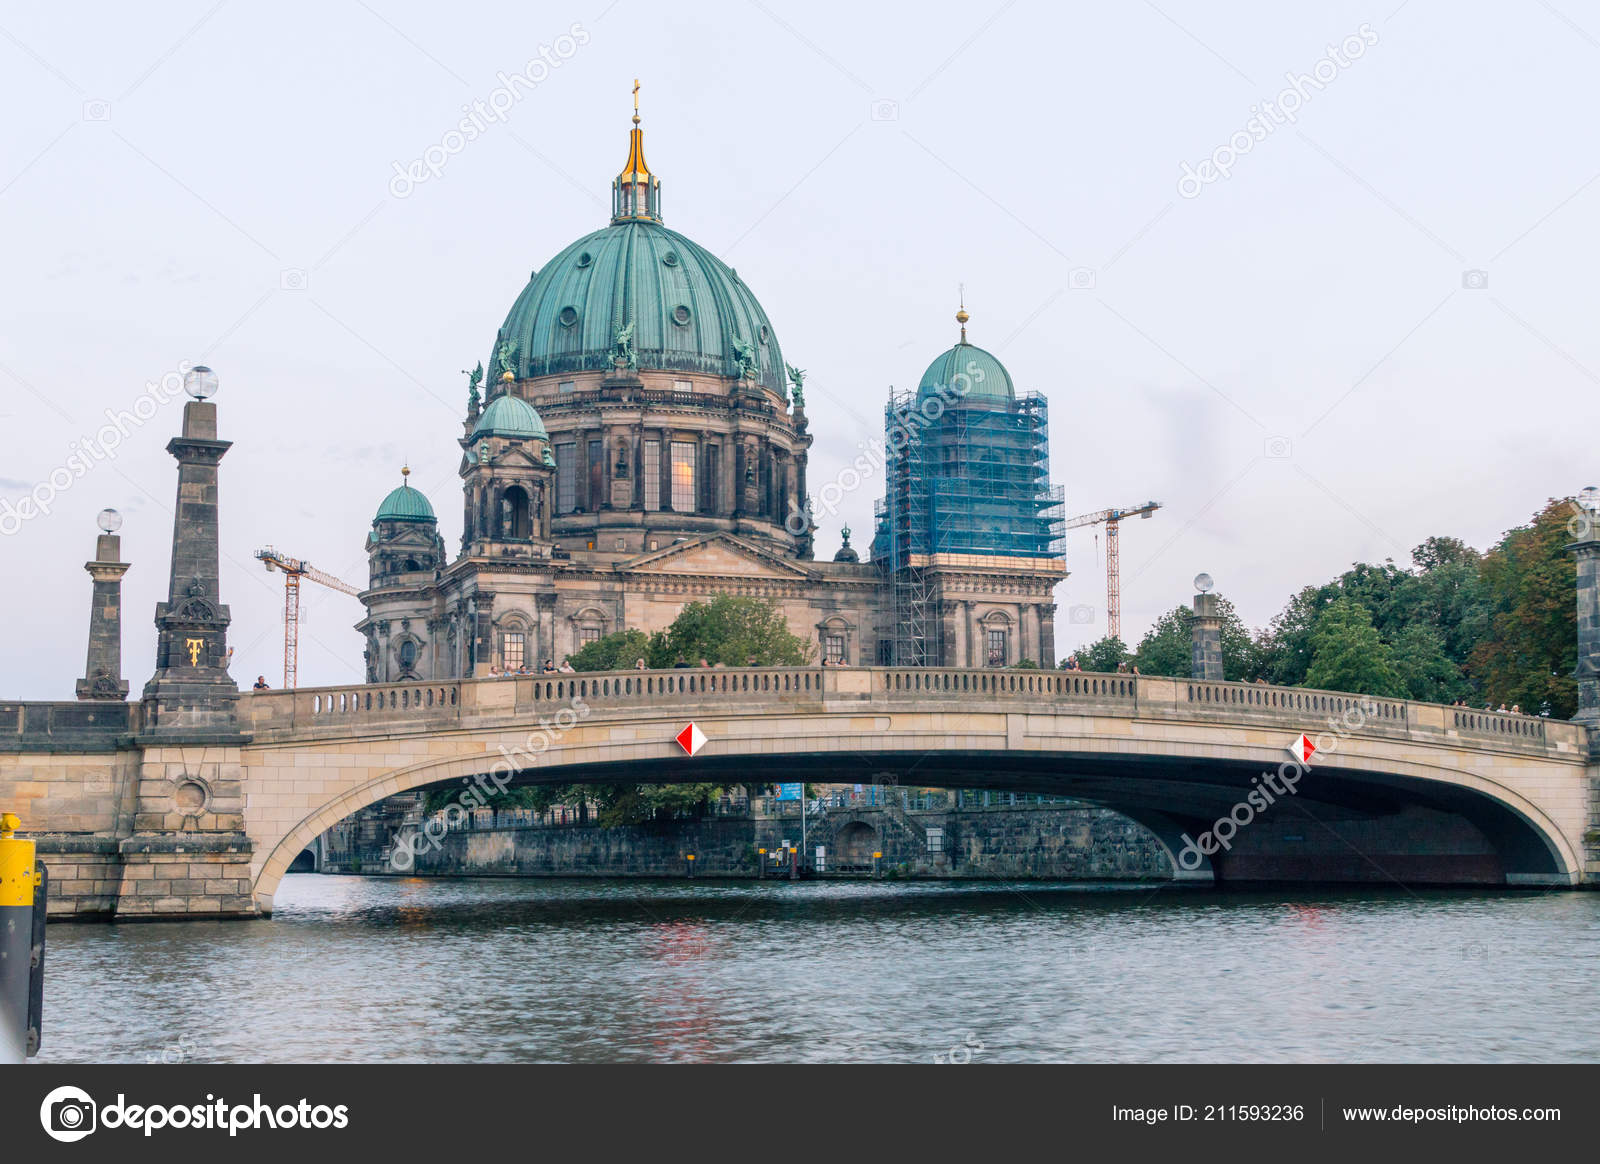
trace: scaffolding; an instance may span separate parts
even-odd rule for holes
[[[926,401],[940,399],[905,391],[892,393],[884,414],[889,453],[885,498],[877,504],[878,532],[873,555],[885,558],[894,593],[893,665],[924,666],[941,659],[940,622],[934,612],[933,573],[937,568],[1015,568],[1027,565],[1054,571],[1064,556],[1064,491],[1049,484],[1047,400],[1036,392],[1016,399],[962,398],[931,409]]]

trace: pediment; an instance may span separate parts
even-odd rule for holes
[[[672,545],[617,564],[615,569],[626,572],[655,575],[701,575],[790,580],[807,580],[815,577],[814,573],[795,563],[728,534],[718,534]]]

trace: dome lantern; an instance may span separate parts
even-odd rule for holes
[[[631,221],[661,222],[660,209],[660,179],[649,171],[643,152],[638,101],[640,82],[635,78],[633,87],[634,109],[629,152],[623,170],[613,181],[613,213],[611,221],[614,225]]]

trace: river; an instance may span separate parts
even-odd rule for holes
[[[1271,1061],[1600,1061],[1593,1016],[1600,993],[1600,893],[1369,890],[1234,892],[1123,885],[863,882],[781,883],[371,878],[301,874],[284,879],[271,921],[50,926],[43,1061],[802,1061],[806,1062]]]

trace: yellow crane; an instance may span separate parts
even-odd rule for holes
[[[1136,516],[1148,520],[1154,511],[1162,507],[1162,502],[1148,501],[1144,503],[1122,508],[1113,508],[1077,516],[1065,522],[1065,528],[1070,529],[1099,524],[1106,525],[1107,618],[1109,637],[1121,639],[1119,524],[1122,520]]]
[[[285,579],[284,636],[284,687],[289,690],[297,686],[298,629],[300,620],[299,598],[300,580],[304,578],[345,594],[359,595],[359,588],[313,567],[306,561],[285,555],[270,545],[255,552],[255,556],[263,562],[268,572],[282,571]]]

